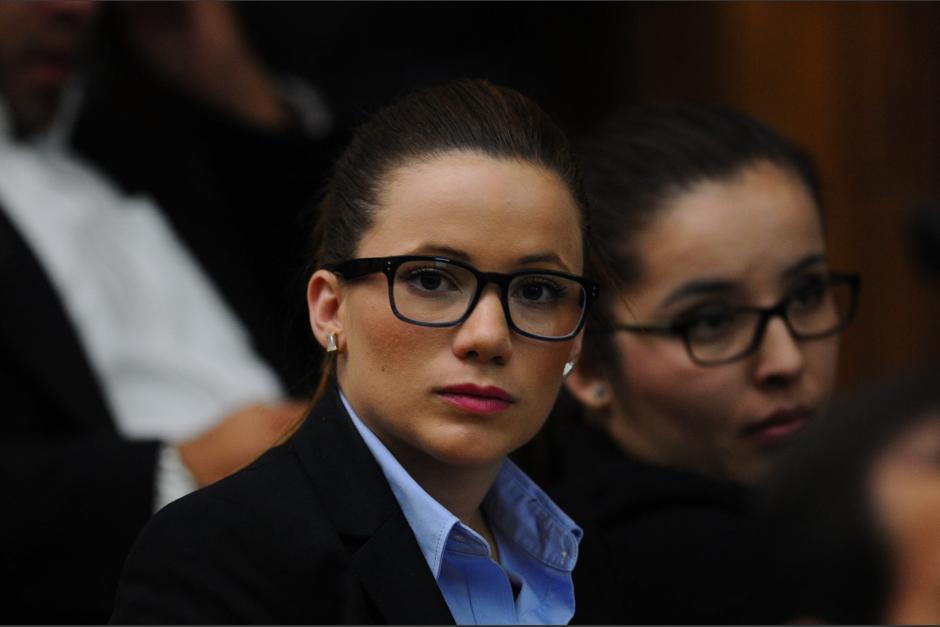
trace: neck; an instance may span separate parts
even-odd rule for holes
[[[663,459],[657,447],[620,412],[614,411],[604,418],[603,428],[614,443],[623,451],[634,457],[644,461],[662,464],[666,464],[667,460]]]
[[[399,461],[412,477],[428,494],[452,513],[464,524],[482,536],[487,542],[494,560],[499,561],[498,548],[495,537],[481,508],[482,502],[495,481],[503,461],[483,467],[466,468],[450,467],[442,469],[439,463],[428,463],[424,460],[408,459],[395,454]]]
[[[495,481],[502,464],[502,460],[496,463],[475,467],[444,466],[440,461],[417,455],[410,455],[402,451],[391,450],[398,460],[411,476],[426,492],[467,525],[476,530],[480,519],[480,507],[487,493]]]

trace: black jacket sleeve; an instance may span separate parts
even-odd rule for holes
[[[111,621],[118,624],[335,623],[364,621],[345,610],[358,588],[351,580],[345,548],[319,503],[303,487],[303,476],[293,458],[282,449],[275,449],[246,470],[168,505],[147,524],[129,556],[121,580]]]
[[[109,434],[43,441],[6,439],[0,445],[0,494],[4,504],[0,525],[0,579],[2,583],[2,614],[5,622],[103,622],[109,614],[123,559],[140,529],[152,514],[156,442],[128,442]]]

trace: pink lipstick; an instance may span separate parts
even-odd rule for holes
[[[483,414],[489,414],[502,411],[516,401],[507,391],[495,386],[478,386],[474,384],[461,384],[453,386],[448,386],[435,391],[447,402],[466,411]]]
[[[813,413],[805,407],[795,407],[776,410],[760,421],[747,427],[742,430],[742,435],[762,447],[772,447],[784,444],[789,441],[806,426]]]

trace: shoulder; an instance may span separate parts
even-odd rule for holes
[[[328,526],[329,518],[316,493],[311,486],[307,472],[297,454],[289,446],[281,446],[269,451],[246,468],[216,483],[170,504],[155,516],[154,525],[161,523],[169,527],[185,522],[187,528],[198,520],[207,525],[211,523],[214,530],[223,527],[236,533],[243,529],[255,533],[267,530],[279,532],[270,536],[272,542],[284,540],[284,533],[297,524],[309,529],[311,525]]]
[[[763,563],[758,528],[749,511],[749,493],[744,487],[691,473],[622,456],[616,460],[610,459],[567,480],[558,490],[558,500],[579,523],[591,526],[602,538],[619,580],[620,589],[624,591],[625,621],[636,623],[690,623],[737,622],[746,616]]]
[[[617,458],[609,459],[571,475],[553,489],[552,494],[564,507],[581,516],[595,521],[604,528],[616,528],[651,517],[697,517],[735,520],[741,517],[747,509],[749,496],[747,491],[737,484],[719,481],[680,469],[644,462],[622,454]]]
[[[114,620],[120,622],[192,623],[207,622],[298,622],[289,612],[309,610],[297,606],[297,600],[311,597],[302,590],[327,590],[343,569],[346,561],[342,543],[314,492],[309,487],[299,462],[290,450],[282,446],[264,455],[258,462],[228,478],[168,505],[154,516],[139,537],[126,562],[116,602]]]
[[[649,554],[651,559],[705,544],[729,549],[743,542],[752,525],[748,511],[749,493],[742,486],[663,466],[647,463],[624,456],[618,460],[612,460],[568,481],[557,490],[558,500],[576,516],[597,526],[616,549],[635,553],[634,558]],[[699,547],[695,554],[703,554]]]

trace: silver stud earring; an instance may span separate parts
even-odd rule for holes
[[[564,364],[563,371],[563,377],[567,377],[575,367],[575,360],[569,360]]]
[[[338,348],[337,345],[336,335],[331,333],[327,335],[327,341],[326,352],[330,353],[332,352],[336,352]]]
[[[607,391],[605,384],[596,384],[593,389],[593,394],[595,399],[599,400],[603,399],[606,395]]]

